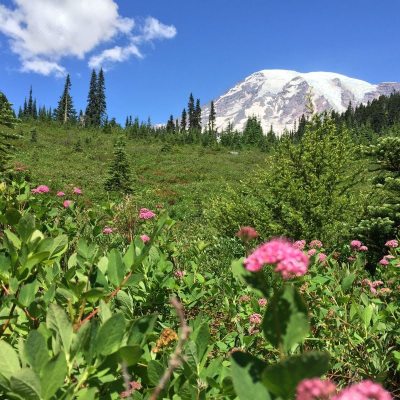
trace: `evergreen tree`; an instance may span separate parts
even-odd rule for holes
[[[98,112],[97,99],[98,81],[96,71],[93,69],[92,71],[88,95],[86,112],[85,113],[85,126],[96,126]]]
[[[32,118],[33,114],[33,102],[32,91],[32,87],[31,85],[29,95],[29,99],[27,104],[26,117],[28,118]]]
[[[216,117],[216,113],[214,103],[214,101],[211,101],[209,119],[209,130],[213,133],[214,133],[215,127]]]
[[[191,93],[189,97],[188,108],[188,116],[189,130],[192,130],[196,128],[196,121],[195,106],[193,94]]]
[[[11,139],[15,139],[19,136],[1,131],[0,132],[0,176],[4,176],[9,172],[10,168],[9,164],[11,159],[14,148],[11,143]],[[13,129],[18,121],[15,117],[11,105],[4,94],[0,91],[0,128],[3,126]]]
[[[68,74],[65,82],[64,89],[59,101],[57,109],[55,111],[55,116],[56,120],[61,122],[65,124],[76,120],[76,112],[74,108],[72,98],[70,94],[71,86],[70,75]]]
[[[182,112],[181,120],[180,125],[181,131],[184,132],[186,131],[187,123],[187,113],[185,107]]]
[[[197,99],[196,101],[195,114],[195,121],[194,126],[197,130],[201,131],[201,112],[202,112],[200,104],[200,99]]]
[[[255,145],[259,145],[263,139],[264,136],[260,121],[259,121],[257,117],[253,116],[248,118],[245,128],[243,132],[243,137],[244,141],[246,144]]]
[[[129,165],[125,148],[125,143],[120,139],[114,144],[114,157],[109,169],[109,176],[106,181],[104,186],[107,191],[119,191],[125,193],[132,193],[131,182],[131,177]]]
[[[170,115],[170,117],[166,125],[166,131],[169,133],[174,133],[175,129],[174,119],[173,115]]]
[[[96,95],[97,99],[96,101],[97,107],[96,122],[96,126],[100,126],[103,124],[106,117],[106,104],[105,85],[105,81],[103,69],[101,68],[99,73],[98,75]]]

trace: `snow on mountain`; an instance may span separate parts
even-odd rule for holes
[[[369,101],[382,95],[388,95],[394,91],[400,91],[400,83],[390,82],[374,84],[335,73],[327,72],[316,72],[304,73],[288,70],[262,70],[251,75],[240,82],[221,96],[214,100],[217,118],[216,125],[219,130],[225,129],[230,121],[235,129],[243,129],[248,117],[257,116],[261,121],[264,132],[268,131],[272,125],[275,132],[279,134],[285,129],[293,129],[295,123],[306,111],[307,99],[310,95],[316,112],[321,112],[327,110],[334,110],[341,112],[346,110],[350,102],[355,105]],[[207,125],[209,112],[209,103],[203,109],[203,126]]]

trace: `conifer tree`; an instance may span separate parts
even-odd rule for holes
[[[215,129],[216,115],[215,107],[214,105],[214,101],[211,101],[209,119],[209,130],[213,133]]]
[[[57,109],[55,111],[55,116],[56,120],[61,122],[64,124],[76,120],[76,112],[74,108],[72,98],[70,94],[71,85],[70,76],[68,73],[65,83],[64,89],[59,101]]]
[[[12,153],[14,148],[11,143],[10,144],[11,139],[15,139],[19,136],[0,131],[0,176],[4,176],[8,172],[10,168],[9,163],[12,157]],[[13,129],[18,121],[15,117],[11,105],[4,94],[0,91],[0,128],[3,126]]]
[[[175,130],[174,118],[173,115],[170,115],[170,117],[166,125],[166,131],[169,133],[173,133]]]
[[[33,114],[33,104],[32,89],[32,85],[30,88],[29,97],[27,105],[26,115],[28,118],[32,118]]]
[[[103,124],[106,117],[106,104],[105,85],[105,81],[103,69],[101,68],[99,73],[98,75],[96,95],[97,101],[96,100],[97,105],[96,124],[96,126],[100,126]]]
[[[192,130],[196,128],[196,121],[195,106],[193,94],[191,93],[189,98],[188,107],[188,116],[189,130]]]
[[[98,110],[97,101],[97,95],[98,81],[96,71],[93,69],[92,71],[88,95],[86,112],[85,113],[85,126],[96,126],[97,110]]]
[[[186,131],[187,123],[187,113],[185,107],[182,112],[180,126],[182,132],[184,132]]]
[[[121,138],[114,144],[114,157],[109,169],[109,176],[106,181],[104,185],[107,191],[117,191],[125,193],[132,193],[131,182],[131,176],[130,169],[125,148],[125,144]]]
[[[195,115],[195,129],[202,131],[201,130],[201,112],[200,99],[198,99],[196,100]]]

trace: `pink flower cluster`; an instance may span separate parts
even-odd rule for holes
[[[254,314],[250,315],[249,320],[252,325],[260,325],[262,321],[262,317],[261,315],[257,313],[252,313]]]
[[[150,241],[150,237],[148,235],[144,234],[140,236],[140,237],[144,244],[145,242],[145,244],[148,243]]]
[[[31,193],[36,194],[41,194],[48,193],[50,190],[48,186],[44,185],[39,185],[38,187],[31,190]]]
[[[371,282],[369,279],[364,279],[362,282],[363,285],[365,286],[369,286],[371,293],[376,294],[377,292],[376,288],[379,286],[383,285],[384,283],[381,281],[380,280]]]
[[[248,295],[243,295],[239,297],[238,301],[241,303],[246,303],[251,301],[251,297]]]
[[[154,218],[157,215],[154,212],[146,208],[141,208],[139,214],[139,218],[142,219],[146,220]]]
[[[267,304],[267,299],[263,298],[260,298],[258,301],[259,306],[261,307],[265,307]]]
[[[259,236],[258,232],[252,227],[248,226],[242,226],[236,234],[237,238],[238,237],[245,242],[255,239]]]
[[[364,252],[368,251],[368,247],[362,244],[362,242],[358,240],[352,240],[350,243],[351,248],[356,251],[363,252]]]
[[[130,388],[124,391],[120,394],[120,398],[126,398],[131,397],[131,396],[135,390],[140,390],[142,387],[141,383],[137,381],[132,381],[128,383],[129,387]]]
[[[63,206],[64,208],[68,208],[74,203],[70,200],[66,200],[63,202]]]
[[[301,381],[297,387],[297,393],[296,400],[329,400],[332,396],[336,394],[336,385],[328,380],[324,381],[318,378],[308,379]]]
[[[297,387],[296,400],[392,400],[390,393],[385,390],[381,385],[368,380],[360,382],[342,390],[336,395],[336,385],[328,380],[322,380],[318,378],[313,379],[308,379],[301,381]]]
[[[102,234],[109,235],[113,233],[113,229],[110,227],[105,227],[102,232],[104,233]]]
[[[319,240],[314,240],[310,242],[309,245],[310,248],[317,248],[319,249],[323,247],[323,245],[321,241]]]
[[[393,239],[394,240],[390,240],[385,243],[385,246],[391,248],[396,248],[400,245],[399,244],[397,240]]]
[[[180,270],[176,270],[174,273],[175,277],[179,279],[182,279],[184,277],[185,273],[184,271]]]
[[[293,245],[294,247],[300,250],[304,250],[304,249],[306,245],[306,240],[298,240],[293,243]]]
[[[80,195],[82,194],[82,190],[80,188],[76,187],[74,187],[73,190],[73,194]]]
[[[276,264],[275,271],[280,273],[283,279],[287,279],[298,276],[302,276],[307,272],[309,260],[307,256],[300,250],[295,247],[288,241],[281,239],[274,239],[258,247],[250,256],[245,259],[244,264],[247,270],[254,272],[260,271],[265,264]]]

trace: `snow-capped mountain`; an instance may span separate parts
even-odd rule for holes
[[[325,72],[316,72],[304,73],[288,70],[262,70],[249,76],[214,101],[216,112],[216,126],[220,132],[230,121],[235,129],[243,129],[248,117],[257,116],[261,121],[264,132],[268,131],[272,125],[275,132],[279,134],[285,129],[293,129],[295,123],[306,111],[307,100],[311,97],[315,112],[320,112],[332,109],[341,112],[346,110],[350,101],[354,106],[368,101],[383,95],[388,95],[394,91],[400,91],[400,83],[389,82],[374,84],[335,73]],[[210,103],[203,107],[203,123],[205,127],[208,121]]]

